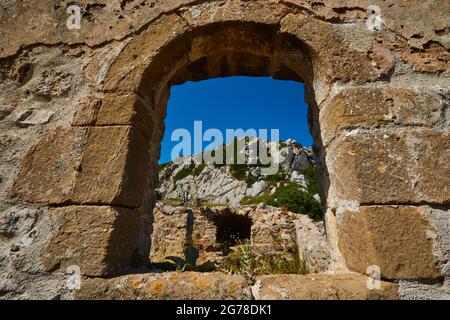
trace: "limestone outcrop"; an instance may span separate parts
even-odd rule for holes
[[[264,179],[268,178],[261,174],[261,167],[256,165],[242,164],[245,168],[240,176],[234,174],[232,166],[228,164],[221,165],[205,164],[198,160],[198,155],[174,160],[176,161],[162,164],[159,176],[159,184],[156,190],[162,200],[178,200],[182,201],[203,200],[211,204],[238,207],[245,196],[252,197],[260,196],[263,192],[268,191],[269,185]],[[277,176],[282,177],[281,181],[294,181],[306,189],[307,185],[306,179],[300,172],[308,166],[314,166],[314,158],[311,149],[303,147],[291,139],[279,144],[280,160]],[[193,168],[186,175],[179,179],[180,172],[189,168]],[[271,186],[271,192],[275,191],[277,186]]]

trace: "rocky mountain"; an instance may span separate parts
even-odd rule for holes
[[[156,192],[159,200],[183,205],[195,203],[207,206],[224,205],[235,207],[245,204],[253,204],[264,203],[278,207],[284,207],[281,198],[286,197],[290,191],[299,193],[316,208],[320,207],[314,175],[314,159],[311,149],[303,147],[291,139],[278,143],[280,154],[280,163],[278,172],[273,175],[263,175],[262,165],[234,164],[228,164],[222,165],[199,163],[198,156],[185,157],[173,162],[166,163],[160,166],[159,185]],[[292,211],[299,211],[294,208],[288,208]]]

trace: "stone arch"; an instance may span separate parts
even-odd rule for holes
[[[380,81],[389,76],[389,65],[383,56],[374,56],[351,47],[329,23],[319,18],[312,12],[296,5],[265,1],[227,1],[227,5],[210,7],[207,3],[186,6],[175,12],[164,14],[131,37],[111,65],[96,96],[84,102],[75,117],[71,128],[59,130],[46,137],[27,154],[11,193],[28,201],[57,205],[53,210],[60,226],[49,243],[44,258],[44,264],[50,272],[74,264],[80,265],[83,274],[89,276],[109,276],[135,263],[143,263],[148,256],[152,201],[151,194],[163,129],[164,110],[171,84],[229,75],[266,75],[305,82],[310,106],[310,125],[321,170],[324,174],[322,196],[327,204],[327,228],[329,240],[334,249],[336,262],[343,260],[349,269],[362,273],[371,265],[380,265],[384,279],[441,277],[442,266],[437,261],[435,244],[426,232],[434,229],[427,215],[428,205],[449,204],[450,194],[448,180],[436,177],[448,177],[448,155],[423,153],[421,158],[410,157],[416,152],[448,145],[448,133],[435,131],[423,102],[435,99],[434,95],[400,87],[393,88]],[[414,177],[431,166],[444,168],[417,182]],[[404,117],[389,118],[390,113],[399,111]],[[66,160],[62,162],[55,155],[63,154]]]
[[[212,78],[238,75],[245,76],[271,76],[275,78],[305,82],[309,101],[313,107],[317,107],[314,95],[313,82],[312,49],[291,32],[282,32],[280,28],[280,16],[275,16],[267,22],[268,16],[258,16],[253,13],[251,21],[243,21],[232,16],[223,16],[220,22],[206,21],[193,25],[176,14],[164,16],[147,30],[130,41],[112,65],[104,81],[105,85],[101,105],[96,116],[96,126],[117,126],[126,125],[137,129],[148,141],[151,150],[149,155],[151,167],[147,172],[156,172],[159,155],[159,146],[163,135],[165,111],[171,85],[178,84],[188,81],[198,81]],[[137,193],[150,195],[155,181],[151,181]],[[149,41],[155,33],[162,37],[160,46],[149,45]],[[188,15],[195,19],[192,11],[188,9]],[[269,7],[264,12],[270,12]],[[146,248],[143,255],[147,255]]]

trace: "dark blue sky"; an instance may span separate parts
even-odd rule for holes
[[[259,78],[251,77],[230,77],[207,80],[195,83],[191,82],[172,87],[165,121],[166,129],[162,144],[160,164],[170,161],[172,148],[177,145],[178,141],[171,142],[172,131],[178,128],[186,128],[191,132],[193,140],[194,121],[203,121],[203,131],[212,128],[217,128],[222,132],[225,140],[225,129],[241,128],[245,130],[251,128],[258,129],[280,129],[280,140],[291,138],[306,146],[312,146],[312,141],[307,124],[307,105],[304,99],[304,91],[303,84],[291,81],[281,81],[266,77]],[[210,142],[205,142],[203,147],[207,146]]]

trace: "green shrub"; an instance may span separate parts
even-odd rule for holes
[[[273,187],[277,185],[278,183],[282,182],[286,182],[290,181],[286,176],[280,169],[276,174],[266,176],[262,179],[267,182],[269,186]]]
[[[171,165],[171,162],[165,162],[167,163],[159,164],[158,166],[158,170],[161,171],[165,169],[170,165]]]
[[[162,193],[157,190],[154,191],[155,197],[155,199],[158,200],[162,200],[163,196],[162,198]]]
[[[308,193],[313,194],[313,195],[318,193],[318,184],[314,166],[312,164],[308,164],[306,167],[301,170],[300,169],[300,174],[304,175],[306,179],[308,187]]]
[[[234,252],[225,257],[218,266],[218,270],[228,274],[239,274],[252,277],[259,275],[270,274],[307,274],[308,270],[305,263],[300,257],[298,247],[294,245],[294,252],[287,255],[286,254],[272,253],[256,253],[248,241],[244,242],[241,242]]]
[[[258,181],[258,178],[257,178],[250,174],[249,173],[245,179],[245,183],[246,181],[247,186],[252,186],[254,183]]]
[[[222,159],[221,163],[214,163],[214,166],[217,167],[221,167],[225,165],[226,163],[225,145],[223,144],[219,146],[216,149],[211,151],[211,157],[213,157],[213,159],[216,155],[217,149],[218,151],[220,147],[222,150]]]
[[[200,199],[199,204],[199,206],[211,208],[216,207],[222,207],[225,205],[222,203],[218,203],[212,202],[208,200]]]
[[[253,205],[263,203],[271,206],[283,208],[295,213],[306,214],[312,219],[320,219],[323,215],[323,209],[321,203],[314,198],[311,194],[300,189],[298,185],[292,182],[286,182],[285,185],[279,186],[273,195],[267,192],[255,197],[245,196],[240,202],[241,205]]]
[[[241,205],[256,205],[262,203],[263,203],[267,204],[270,194],[268,193],[264,193],[260,195],[255,197],[247,196],[244,197],[240,202]]]
[[[169,179],[173,172],[172,167],[172,162],[166,162],[168,163],[160,164],[158,167],[159,172],[162,172],[164,176],[165,179]]]
[[[192,174],[196,164],[192,163],[188,166],[186,166],[177,172],[173,178],[173,182],[175,183],[180,180],[184,179],[186,177]]]
[[[247,176],[247,166],[244,164],[231,164],[230,167],[230,174],[236,179],[243,181],[245,181],[245,180]]]
[[[202,171],[203,171],[206,166],[207,165],[203,163],[199,165],[193,169],[192,173],[196,176],[200,175]]]
[[[177,198],[169,198],[165,199],[160,200],[165,204],[170,205],[178,206],[182,204],[182,200]]]
[[[296,213],[306,214],[312,219],[317,219],[321,218],[323,214],[323,210],[321,205],[313,196],[313,195],[300,189],[300,187],[296,183],[290,182],[285,185],[279,187],[268,199],[267,204],[272,206],[285,208],[290,211]]]

